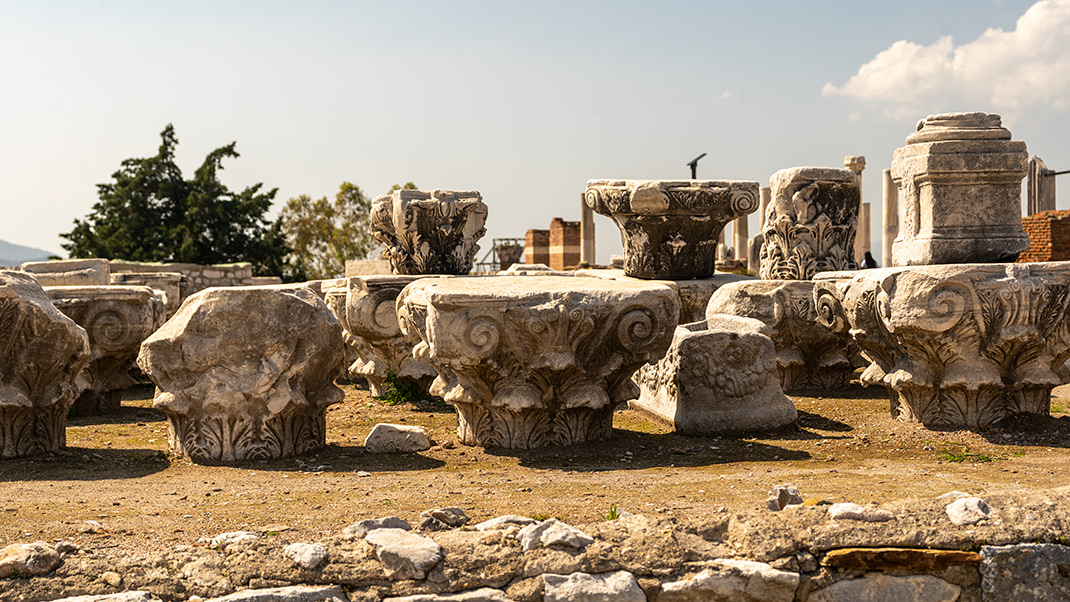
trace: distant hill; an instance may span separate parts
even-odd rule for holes
[[[29,261],[46,261],[50,256],[59,255],[56,253],[35,248],[19,245],[0,240],[0,266],[13,267],[18,267],[23,263]]]

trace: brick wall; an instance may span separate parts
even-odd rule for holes
[[[1019,256],[1017,262],[1055,261],[1070,260],[1070,211],[1049,210],[1037,213],[1031,216],[1023,217],[1023,227],[1030,239],[1030,248]]]
[[[529,229],[526,234],[525,241],[525,264],[540,264],[549,265],[550,261],[549,246],[550,232],[546,230]]]
[[[549,233],[549,266],[556,270],[563,270],[576,267],[580,261],[580,221],[566,221],[556,216],[551,223]]]

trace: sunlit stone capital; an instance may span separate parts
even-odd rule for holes
[[[473,260],[479,248],[478,241],[486,232],[485,227],[488,211],[478,191],[464,191],[398,189],[391,194],[378,197],[372,204],[371,217],[371,228],[376,239],[385,246],[385,252],[395,274],[441,274],[464,275],[471,272]]]
[[[65,429],[67,413],[78,394],[76,380],[90,356],[89,339],[84,329],[57,310],[36,280],[28,274],[12,271],[0,271],[0,458],[13,458],[57,451],[65,445]]]
[[[143,343],[137,363],[158,387],[154,405],[168,416],[170,449],[200,463],[229,463],[237,461],[286,457],[313,451],[325,445],[325,415],[327,407],[342,400],[343,393],[333,382],[340,372],[344,353],[340,324],[320,298],[309,289],[300,288],[262,287],[211,288],[187,298],[177,313]]]
[[[431,390],[457,408],[461,440],[469,444],[523,448],[606,439],[611,434],[613,406],[633,397],[632,373],[642,364],[659,359],[668,348],[679,313],[679,302],[673,290],[660,284],[558,276],[497,276],[418,280],[407,286],[398,298],[398,314],[403,330],[422,339],[413,353],[429,360],[439,374]]]
[[[973,264],[897,267],[860,271],[851,280],[816,281],[815,296],[820,320],[831,329],[849,333],[870,363],[862,376],[862,384],[881,384],[890,390],[893,414],[902,420],[919,421],[930,427],[981,427],[1020,413],[1048,414],[1052,388],[1068,380],[1066,361],[1070,353],[1070,262],[1015,264]]]
[[[785,391],[790,392],[819,389],[845,389],[849,384],[852,372],[849,347],[850,340],[845,333],[831,331],[819,322],[813,299],[814,282],[807,280],[753,280],[731,283],[720,288],[711,298],[706,310],[707,318],[723,313],[757,319],[767,325],[769,335],[776,349],[776,364],[780,386]]]
[[[759,187],[757,182],[700,180],[589,180],[584,195],[584,202],[597,212],[612,218],[622,232],[625,256],[624,270],[627,275],[638,278],[678,280],[710,277],[714,271],[718,239],[725,225],[736,218],[754,212],[759,204]]]
[[[116,411],[120,407],[122,391],[134,383],[128,372],[132,368],[142,342],[164,322],[166,310],[166,297],[164,293],[145,286],[67,286],[45,287],[45,291],[54,305],[63,313],[85,329],[89,338],[91,354],[88,363],[78,376],[77,383],[81,393],[72,407],[72,412],[79,415],[88,415]]]

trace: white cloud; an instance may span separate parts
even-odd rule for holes
[[[1031,107],[1047,107],[1065,111],[1070,95],[1070,0],[1041,0],[1028,9],[1019,19],[1013,31],[990,29],[973,41],[956,47],[950,36],[944,36],[928,47],[903,40],[896,42],[865,64],[842,87],[827,82],[822,91],[824,95],[840,95],[883,104],[889,116],[898,118],[952,106],[951,110],[998,110],[1014,116]]]

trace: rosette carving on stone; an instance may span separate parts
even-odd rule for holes
[[[417,275],[430,274],[465,275],[471,272],[473,259],[479,249],[478,240],[486,233],[485,226],[488,210],[477,191],[418,190],[401,189],[379,197],[372,203],[371,226],[375,239],[385,246],[385,252],[395,274]]]
[[[65,429],[67,413],[79,392],[76,380],[90,356],[89,339],[84,329],[57,310],[34,278],[30,275],[12,271],[0,271],[0,458],[14,458],[57,451],[65,445]]]
[[[834,332],[819,322],[813,297],[814,282],[805,280],[748,280],[728,284],[715,291],[706,309],[707,318],[722,313],[757,319],[765,324],[776,349],[776,362],[780,386],[784,391],[793,392],[820,389],[845,389],[849,384],[852,372],[851,357],[851,341],[845,332]]]
[[[614,405],[634,397],[635,389],[629,377],[641,364],[658,359],[668,347],[679,312],[679,301],[671,288],[659,284],[553,276],[498,276],[489,278],[422,279],[407,286],[398,298],[398,315],[403,331],[420,338],[413,355],[427,359],[439,374],[430,390],[458,409],[459,435],[466,444],[520,448],[568,444],[609,438]]]
[[[81,393],[71,408],[71,412],[78,415],[90,415],[118,411],[123,390],[135,383],[129,375],[142,342],[165,322],[166,307],[164,293],[145,286],[73,286],[45,287],[46,292],[52,302],[59,310],[85,329],[89,338],[91,354],[88,363],[78,376],[77,383]]]
[[[1021,413],[1049,414],[1051,388],[1070,380],[1066,364],[1070,356],[1070,262],[1017,264],[974,264],[885,268],[860,272],[848,281],[816,283],[815,295],[821,321],[831,328],[849,332],[870,364],[861,377],[864,385],[881,384],[890,390],[892,414],[903,420],[919,421],[931,428],[981,427]]]
[[[706,321],[678,326],[668,352],[658,362],[641,367],[634,378],[642,390],[639,398],[631,402],[631,406],[653,414],[669,422],[681,433],[705,434],[777,429],[796,424],[797,412],[792,402],[783,392],[778,382],[776,357],[773,342],[766,334],[768,327],[759,320],[728,315],[712,315]]]
[[[325,445],[325,415],[327,407],[342,400],[343,394],[333,381],[341,372],[343,356],[342,330],[336,318],[314,293],[304,288],[238,287],[207,289],[188,298],[177,313],[142,344],[138,365],[158,387],[154,405],[168,416],[170,449],[197,462],[209,464],[286,457],[310,452]]]
[[[767,210],[760,257],[760,277],[769,280],[809,280],[818,272],[858,269],[853,254],[860,199],[859,178],[849,169],[797,167],[778,171],[771,178],[771,202]]]
[[[596,212],[612,218],[622,232],[625,252],[624,270],[626,275],[644,279],[682,280],[708,277],[713,274],[718,238],[725,225],[736,218],[756,211],[759,200],[758,182],[698,180],[589,180],[584,195],[584,202]]]

